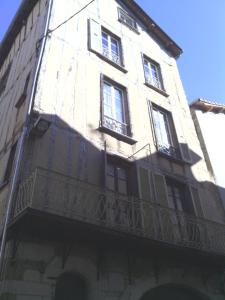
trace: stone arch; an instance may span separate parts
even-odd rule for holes
[[[75,299],[80,300],[86,300],[87,298],[87,283],[84,277],[77,273],[72,271],[70,272],[66,272],[59,276],[59,277],[56,282],[55,291],[55,295],[54,300],[62,300],[60,299],[73,300]]]
[[[180,300],[208,300],[210,299],[198,291],[190,287],[182,285],[168,284],[164,285],[162,285],[151,289],[144,293],[140,300],[165,300],[163,299],[171,300],[175,300],[173,299]]]

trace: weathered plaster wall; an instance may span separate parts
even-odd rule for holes
[[[144,161],[147,154],[151,159],[151,169],[157,172],[174,176],[189,184],[193,185],[199,189],[201,204],[205,217],[222,222],[225,217],[218,198],[208,182],[212,181],[208,172],[190,114],[186,99],[175,61],[164,48],[147,33],[144,25],[138,20],[139,35],[118,21],[117,2],[100,0],[93,3],[74,18],[55,31],[51,33],[47,43],[35,101],[34,109],[51,120],[52,124],[48,134],[40,140],[35,142],[35,161],[32,168],[39,165],[70,175],[75,175],[73,167],[68,171],[68,166],[74,158],[72,153],[81,151],[75,149],[77,145],[75,136],[78,132],[87,142],[91,141],[94,147],[102,150],[106,141],[108,153],[115,153],[126,159],[149,142],[150,146],[139,152],[132,158],[138,161]],[[101,73],[127,88],[130,120],[133,139],[138,142],[132,146],[113,137],[108,134],[99,131],[101,115],[101,96],[100,81]],[[167,159],[159,157],[156,150],[149,114],[147,100],[151,101],[172,112],[179,144],[188,144],[191,153],[193,165],[179,164]],[[93,19],[121,39],[126,73],[106,62],[88,48],[88,19]],[[144,85],[144,74],[142,60],[142,52],[160,64],[165,89],[169,96],[165,97],[158,92]],[[50,25],[51,30],[59,24],[81,8],[85,3],[81,1],[68,0],[66,5],[59,1],[55,0]],[[86,164],[89,173],[93,170]],[[98,164],[103,164],[101,159]]]
[[[54,299],[55,287],[57,278],[64,273],[69,272],[74,272],[80,275],[86,281],[87,287],[88,299],[97,300],[101,299],[114,300],[139,300],[147,291],[158,286],[169,284],[174,284],[188,287],[200,292],[211,299],[216,300],[222,300],[224,296],[222,292],[223,282],[223,278],[222,273],[213,271],[209,269],[202,269],[193,265],[186,266],[180,263],[173,263],[165,258],[158,259],[148,256],[139,256],[122,248],[115,250],[105,247],[99,252],[97,245],[78,243],[73,244],[70,252],[63,266],[63,248],[65,245],[58,243],[43,242],[38,240],[31,242],[21,242],[17,250],[16,257],[9,259],[8,264],[8,269],[2,288],[9,293],[13,299],[26,300],[24,299],[49,300]]]
[[[0,78],[3,76],[10,63],[11,67],[6,87],[0,98],[0,207],[1,205],[0,214],[0,219],[3,221],[2,213],[3,214],[2,208],[5,204],[4,202],[8,192],[8,186],[2,186],[4,183],[4,177],[11,149],[14,143],[18,140],[24,120],[25,120],[32,83],[38,51],[36,47],[38,39],[39,40],[43,33],[46,14],[46,0],[40,0],[34,7],[24,25],[16,37],[14,42],[5,61],[0,70]],[[27,96],[25,100],[19,108],[14,107],[23,93],[26,78],[30,73],[30,78],[27,90]]]

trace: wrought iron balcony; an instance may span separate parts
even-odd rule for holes
[[[111,50],[111,51],[110,53],[109,48],[103,46],[102,51],[103,56],[104,56],[115,63],[119,65],[121,65],[121,57],[116,53]]]
[[[112,118],[108,116],[104,115],[102,119],[102,125],[107,128],[120,134],[127,135],[128,135],[128,125]]]
[[[181,158],[181,156],[179,148],[177,147],[171,146],[173,145],[163,144],[157,143],[157,145],[158,151],[162,153],[175,159],[180,160]]]
[[[17,216],[28,208],[32,208],[36,210],[50,213],[58,216],[62,216],[70,219],[111,229],[138,237],[143,237],[155,241],[160,241],[172,245],[196,249],[211,253],[220,254],[225,254],[225,225],[192,216],[152,203],[150,199],[142,200],[137,198],[119,194],[82,181],[40,168],[37,168],[29,178],[20,184],[15,202],[14,217]]]
[[[150,77],[150,75],[146,74],[146,83],[157,88],[157,89],[162,90],[162,84],[159,78],[153,77],[155,78]]]

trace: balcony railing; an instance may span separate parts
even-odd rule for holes
[[[151,75],[146,74],[146,83],[155,87],[158,89],[162,90],[162,84],[159,78],[155,77],[153,78],[149,76]]]
[[[178,147],[175,147],[171,145],[167,144],[163,144],[157,143],[157,145],[158,151],[175,159],[180,160],[181,158],[180,151]]]
[[[112,118],[108,116],[105,115],[103,116],[102,125],[105,127],[120,134],[127,135],[128,135],[128,125]]]
[[[112,51],[110,52],[108,48],[103,46],[102,51],[103,56],[104,56],[115,63],[119,65],[121,65],[121,59],[120,55]]]
[[[164,242],[172,245],[191,248],[221,254],[225,254],[225,225],[192,216],[152,203],[150,199],[144,201],[137,198],[119,194],[113,192],[85,182],[53,172],[39,168],[26,180],[20,184],[16,200],[14,212],[14,218],[27,208],[32,208],[41,211],[65,217],[90,224],[93,224],[116,231],[146,238],[151,240]]]

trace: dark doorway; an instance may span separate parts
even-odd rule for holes
[[[55,295],[55,300],[85,300],[86,298],[86,286],[84,280],[77,275],[78,274],[70,273],[66,273],[59,277],[56,284]]]

